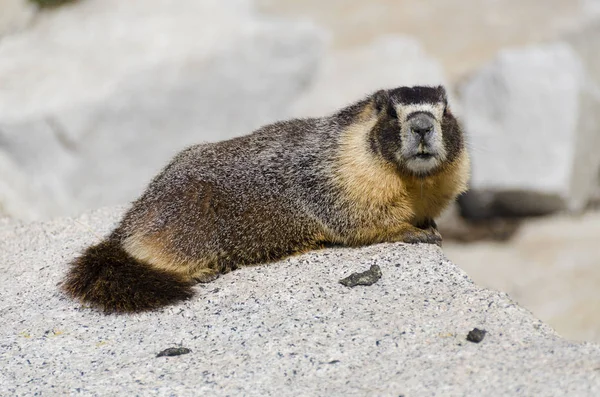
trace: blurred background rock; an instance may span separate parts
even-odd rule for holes
[[[224,139],[249,132],[264,123],[292,116],[320,116],[379,88],[415,84],[444,84],[449,87],[452,104],[467,130],[473,163],[471,189],[439,222],[445,241],[444,252],[482,285],[506,291],[565,336],[575,339],[600,341],[600,63],[600,0],[486,0],[404,1],[230,0],[0,0],[0,216],[28,221],[80,213],[88,209],[131,202],[172,155],[189,144]]]

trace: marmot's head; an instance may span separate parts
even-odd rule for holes
[[[420,176],[431,175],[456,158],[463,149],[463,138],[461,129],[448,107],[446,92],[442,86],[434,87],[417,86],[413,87],[402,87],[390,90],[382,90],[375,93],[371,99],[376,111],[378,119],[370,137],[372,149],[397,166],[401,172]]]

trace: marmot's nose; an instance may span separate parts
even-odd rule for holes
[[[423,113],[419,113],[409,118],[409,122],[410,128],[412,132],[419,135],[423,138],[426,134],[432,131],[434,126],[433,117],[427,114]]]

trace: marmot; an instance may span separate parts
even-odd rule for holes
[[[469,161],[462,130],[449,108],[445,88],[416,86],[381,90],[327,117],[284,121],[264,126],[251,134],[220,142],[196,145],[181,152],[152,181],[141,197],[134,202],[116,229],[102,242],[88,248],[73,262],[62,287],[69,295],[106,312],[136,312],[150,310],[192,297],[194,282],[208,282],[238,267],[272,261],[329,245],[357,246],[382,242],[441,243],[434,220],[449,203],[465,190],[469,173]]]

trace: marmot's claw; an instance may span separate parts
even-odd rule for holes
[[[442,247],[443,239],[437,228],[437,226],[436,225],[429,229],[435,237],[435,241],[431,243],[438,245],[440,247]]]
[[[209,283],[217,279],[220,275],[218,272],[214,271],[213,272],[209,271],[204,271],[206,272],[201,272],[193,276],[194,281],[198,283]],[[202,269],[205,270],[207,269]]]
[[[442,245],[442,237],[436,229],[431,228],[424,230],[420,230],[417,232],[411,232],[406,235],[403,241],[406,243],[411,243],[413,244],[418,243],[433,244],[437,245],[441,247]]]

